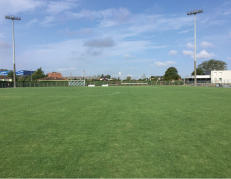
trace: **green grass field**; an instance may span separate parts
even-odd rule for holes
[[[10,177],[25,178],[61,177],[76,178],[124,177],[143,178],[152,177],[156,178],[163,177],[218,178],[231,177],[231,102],[231,90],[223,88],[189,87],[185,86],[153,86],[151,87],[97,87],[93,88],[83,87],[30,88],[0,89],[0,178]]]

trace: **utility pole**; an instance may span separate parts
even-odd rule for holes
[[[12,21],[13,36],[13,66],[14,72],[13,76],[14,84],[14,88],[16,88],[16,74],[15,59],[15,49],[14,34],[14,20],[21,20],[21,17],[15,17],[12,15],[8,15],[10,16],[5,16],[5,19],[11,19]]]
[[[196,10],[192,11],[186,14],[189,15],[193,15],[194,13],[194,85],[195,87],[197,82],[196,77],[196,14],[201,13],[204,11],[202,10]]]

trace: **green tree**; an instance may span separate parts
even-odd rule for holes
[[[177,80],[181,78],[178,74],[178,72],[176,68],[174,67],[169,67],[166,71],[164,76],[163,77],[164,80],[167,81],[173,80]]]
[[[199,66],[198,64],[198,67],[202,68],[204,72],[208,71],[217,70],[227,70],[227,64],[225,62],[218,60],[212,59],[210,60],[202,62]]]
[[[25,77],[24,76],[20,76],[18,79],[18,81],[25,81]]]
[[[10,71],[7,75],[7,76],[12,78],[13,80],[14,72],[15,71],[10,70]],[[16,74],[15,79],[16,77],[16,81],[18,81],[18,76]]]
[[[157,81],[158,78],[154,76],[152,76],[150,77],[152,81]]]
[[[107,74],[109,75],[105,75],[105,77],[108,77],[106,78],[111,79],[111,75]]]
[[[131,76],[127,76],[127,80],[126,78],[127,81],[131,81]]]
[[[33,80],[37,80],[45,77],[45,75],[43,71],[42,72],[42,67],[41,67],[37,69],[38,70],[34,72],[32,76]]]
[[[104,73],[103,75],[102,73],[101,78],[104,77]]]
[[[11,70],[4,69],[0,69],[0,71],[9,71]]]
[[[25,75],[27,76],[20,76],[18,79],[18,81],[31,81],[31,76],[29,75]]]
[[[25,77],[25,81],[31,81],[31,76],[30,75],[26,75]]]
[[[10,72],[6,75],[9,77],[13,78],[14,73],[11,69]]]
[[[196,75],[205,75],[205,74],[204,70],[200,67],[199,66],[196,70]],[[194,71],[190,74],[193,76],[194,75]]]

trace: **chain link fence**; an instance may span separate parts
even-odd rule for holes
[[[210,83],[206,82],[208,83],[196,83],[196,86],[203,87],[214,87],[227,88],[231,88],[231,83]],[[195,86],[194,82],[190,83],[185,83],[185,85],[190,86]]]
[[[100,86],[104,85],[113,86],[177,86],[181,85],[190,86],[194,86],[194,82],[190,82],[184,83],[184,81],[87,81],[86,79],[85,84],[85,86],[91,85]],[[17,80],[16,85],[16,87],[72,87],[74,86],[69,86],[68,81],[57,81],[59,82],[53,81],[41,82],[37,81],[27,82],[18,82]],[[211,83],[207,82],[203,83],[197,83],[196,86],[201,87],[214,87],[231,88],[231,81],[230,79],[230,83]],[[14,86],[14,82],[0,81],[0,88],[13,88]]]

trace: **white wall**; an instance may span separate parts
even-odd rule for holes
[[[225,71],[211,71],[211,82],[214,83],[231,83],[231,71],[227,71],[229,70]]]

